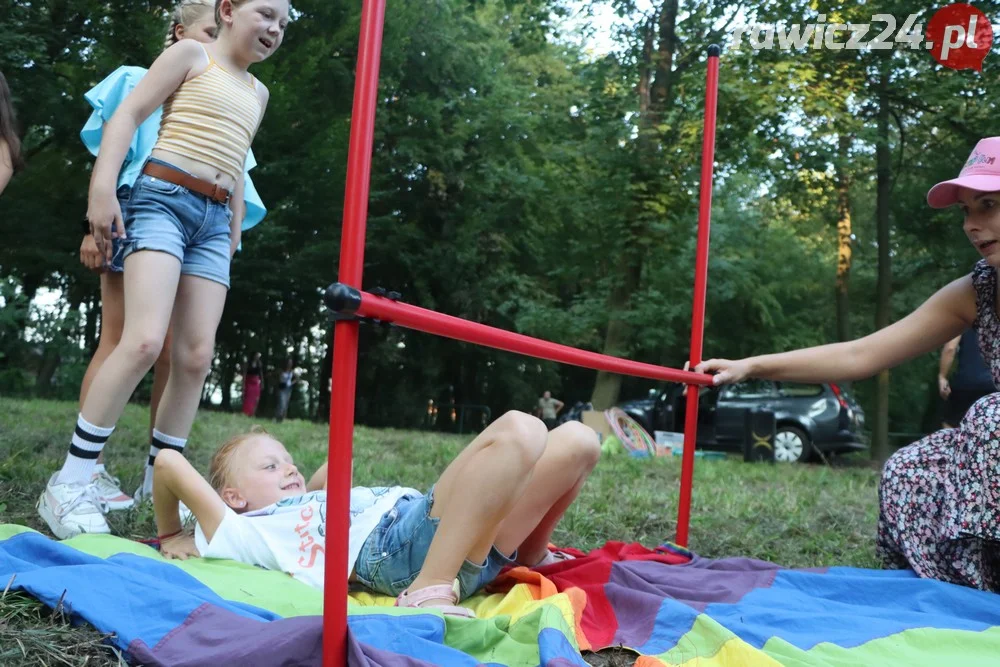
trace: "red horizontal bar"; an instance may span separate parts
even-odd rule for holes
[[[711,385],[713,379],[709,375],[668,368],[578,349],[481,324],[377,296],[361,291],[361,303],[356,312],[358,316],[372,318],[431,334],[548,360],[626,375],[703,386]]]

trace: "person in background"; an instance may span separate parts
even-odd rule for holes
[[[18,133],[16,116],[12,101],[12,97],[6,80],[2,72],[0,72],[0,193],[1,195],[15,172],[23,167],[20,138]]]
[[[262,389],[262,380],[263,370],[260,352],[256,352],[248,362],[244,371],[243,384],[243,402],[242,411],[246,416],[251,417],[255,415]]]
[[[555,428],[558,413],[564,406],[563,402],[553,398],[550,391],[545,391],[539,400],[538,407],[542,421],[550,431]]]
[[[953,428],[958,426],[969,409],[977,400],[996,391],[990,371],[986,366],[981,354],[976,330],[969,328],[961,335],[951,340],[942,349],[938,379],[939,394],[945,401],[944,428]],[[954,374],[949,381],[949,375],[956,357],[956,350],[958,362]]]
[[[288,359],[285,368],[280,374],[278,388],[278,401],[275,418],[279,422],[283,421],[287,413],[293,388],[299,381],[294,372],[294,364],[292,359]]]

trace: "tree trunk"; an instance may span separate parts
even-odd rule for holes
[[[53,378],[62,360],[60,351],[62,346],[68,344],[69,341],[77,339],[76,332],[71,331],[69,324],[72,313],[78,312],[82,299],[82,294],[77,290],[69,290],[68,294],[69,300],[69,306],[51,340],[47,341],[41,362],[36,375],[35,394],[41,396],[47,396],[51,390]]]
[[[92,292],[88,301],[87,311],[84,329],[84,343],[91,356],[96,350],[99,340],[97,333],[97,323],[100,305],[100,301],[97,293]]]
[[[327,348],[322,362],[320,366],[317,406],[315,417],[316,421],[323,422],[327,422],[329,417],[331,394],[331,380],[334,338],[333,333],[334,328],[331,324],[328,339]]]
[[[61,362],[61,356],[56,343],[51,343],[46,346],[36,375],[35,394],[42,397],[47,396],[50,392],[53,377]]]
[[[21,282],[21,287],[26,306],[24,310],[15,319],[15,328],[23,336],[27,328],[31,305],[41,285],[42,277],[32,274],[24,276]]]
[[[617,313],[613,312],[609,321],[603,353],[618,357],[627,351],[630,337],[629,325],[621,318],[627,308],[631,294],[638,288],[642,267],[641,261],[637,258],[633,258],[621,284],[613,293],[612,303],[621,304],[621,310]],[[617,403],[622,382],[622,375],[605,371],[598,371],[591,400],[595,410],[606,410]],[[630,251],[629,256],[638,254]]]
[[[306,379],[306,389],[304,400],[304,413],[306,419],[311,418],[314,413],[314,394],[315,388],[314,371],[315,367],[312,355],[312,339],[307,331],[305,337],[306,341],[304,357],[301,361],[301,365],[307,370],[304,376]]]
[[[674,82],[673,63],[676,46],[676,27],[678,0],[665,0],[657,15],[646,24],[637,92],[639,98],[638,157],[634,170],[635,194],[627,209],[629,220],[629,243],[619,264],[620,272],[608,303],[609,319],[603,350],[605,354],[618,356],[627,351],[632,337],[625,317],[630,308],[631,297],[640,287],[645,255],[643,242],[648,235],[648,214],[642,200],[661,190],[663,185],[658,183],[656,164],[663,157],[656,155],[659,144],[659,127],[666,111],[672,103],[672,91]],[[591,400],[596,410],[608,409],[618,401],[622,380],[620,375],[598,371]]]
[[[837,270],[836,277],[836,323],[838,340],[842,342],[852,339],[849,314],[849,282],[852,258],[852,226],[849,196],[850,183],[847,166],[851,138],[841,133],[838,142],[838,160],[836,171],[838,198],[837,206],[838,214],[837,230],[838,236]]]
[[[654,128],[662,122],[664,113],[672,104],[674,80],[673,71],[674,56],[677,44],[676,28],[679,0],[665,0],[658,14],[658,23],[659,39],[655,56],[655,78],[650,87],[649,113],[645,115],[650,125]]]
[[[877,199],[876,205],[878,254],[877,291],[875,322],[876,331],[889,325],[891,317],[890,306],[891,282],[890,221],[889,203],[891,170],[891,162],[889,128],[890,113],[888,96],[889,78],[889,61],[884,57],[878,88],[878,102],[876,151]],[[878,373],[875,422],[873,431],[872,458],[877,461],[885,461],[889,455],[888,431],[889,403],[889,370]]]
[[[221,380],[220,388],[221,390],[221,400],[220,405],[221,409],[227,412],[232,412],[232,399],[231,392],[237,370],[240,365],[240,355],[236,353],[227,355],[222,359]]]

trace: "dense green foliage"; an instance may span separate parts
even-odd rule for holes
[[[565,3],[557,0],[397,0],[387,6],[364,284],[398,290],[406,301],[454,315],[589,349],[680,367],[688,353],[706,46],[712,40],[723,44],[705,355],[734,356],[834,341],[842,330],[859,336],[875,328],[878,267],[875,146],[881,142],[890,150],[888,320],[896,320],[975,261],[954,212],[931,212],[922,201],[928,186],[955,173],[977,138],[1000,133],[991,84],[997,82],[997,55],[988,56],[983,72],[942,69],[926,51],[755,51],[728,43],[735,23],[814,22],[822,7],[794,0],[773,0],[748,11],[735,1]],[[0,1],[0,67],[10,82],[26,133],[27,165],[0,199],[0,291],[0,390],[73,398],[96,333],[97,279],[76,261],[91,159],[77,137],[89,110],[82,94],[120,63],[148,65],[161,45],[167,0],[52,0],[45,2]],[[336,279],[360,1],[299,0],[284,46],[254,73],[272,89],[268,114],[254,147],[260,166],[252,175],[270,212],[264,223],[245,236],[218,340],[217,359],[207,395],[220,386],[224,409],[239,397],[239,373],[247,354],[259,350],[273,369],[291,352],[310,380],[296,407],[300,414],[325,414],[331,328],[322,311],[320,289]],[[358,381],[358,418],[369,425],[418,425],[429,401],[527,409],[546,387],[564,401],[589,400],[599,383],[595,373],[389,328],[364,327]],[[932,425],[934,358],[911,361],[891,375],[890,431],[915,431]],[[600,4],[613,5],[620,16],[612,52],[595,54],[582,47],[564,19]],[[837,290],[839,193],[847,193],[853,237],[846,318],[838,325]],[[868,4],[825,13],[829,23],[868,20]],[[898,1],[877,8],[900,17],[933,12],[920,3]],[[855,388],[871,412],[876,385],[865,381]],[[38,307],[43,288],[59,291],[56,308]],[[620,395],[645,392],[649,383],[626,379]],[[1000,17],[996,2],[978,4],[989,16]],[[879,109],[888,109],[888,127],[878,124]]]

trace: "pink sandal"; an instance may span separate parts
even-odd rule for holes
[[[575,560],[576,557],[565,552],[556,550],[556,551],[548,550],[541,560],[531,568],[538,568],[553,564],[571,560]]]
[[[428,586],[413,592],[405,590],[397,597],[395,607],[430,609],[437,610],[448,616],[468,618],[477,618],[473,610],[456,605],[459,597],[458,590],[458,581],[456,580],[451,586],[444,584]],[[446,599],[452,600],[454,604],[448,605],[432,604],[425,606],[428,601]]]

